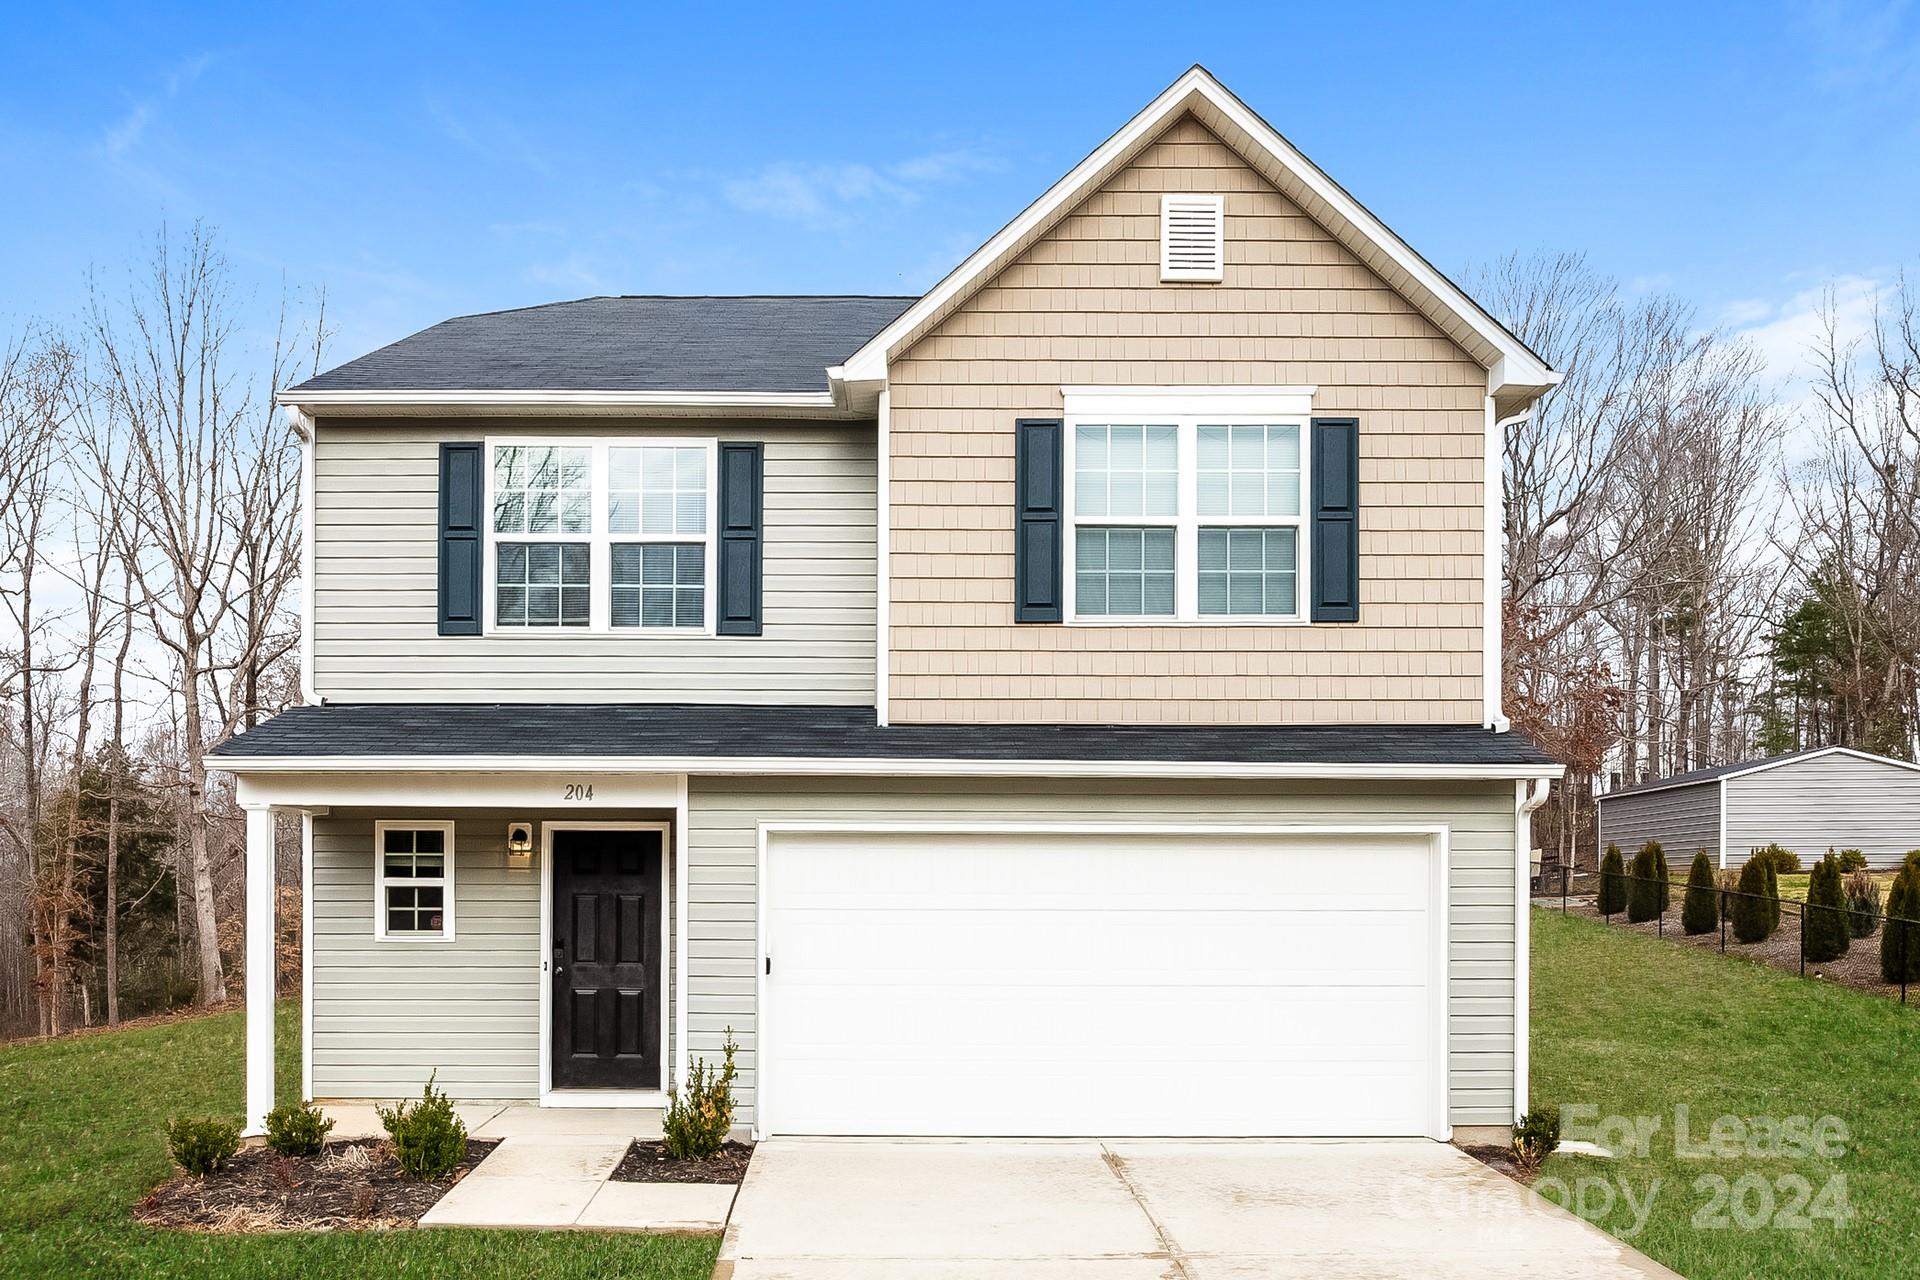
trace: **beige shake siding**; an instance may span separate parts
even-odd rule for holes
[[[890,715],[903,721],[1284,722],[1477,722],[1481,720],[1481,578],[1485,369],[1190,116],[1186,117],[890,366],[891,558]],[[1360,418],[1360,622],[1274,628],[1014,625],[1014,419],[1062,412],[1062,385],[1185,385],[1317,385],[1314,412]],[[1225,281],[1218,284],[1161,284],[1157,226],[1162,192],[1223,193],[1226,213]]]
[[[314,682],[318,693],[335,702],[642,701],[870,705],[874,694],[876,591],[876,460],[872,425],[856,423],[578,422],[540,424],[505,418],[455,422],[320,420],[314,447]],[[536,435],[641,437],[668,436],[765,441],[764,630],[761,636],[694,638],[564,633],[449,638],[437,635],[437,461],[440,442]]]

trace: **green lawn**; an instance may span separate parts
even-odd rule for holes
[[[1745,1280],[1749,1277],[1882,1277],[1909,1269],[1920,1250],[1920,1006],[1911,1008],[1765,967],[1544,910],[1534,911],[1532,1049],[1534,1102],[1596,1106],[1601,1116],[1658,1118],[1648,1154],[1601,1162],[1559,1154],[1544,1168],[1542,1189],[1575,1188],[1579,1178],[1605,1178],[1617,1199],[1610,1212],[1587,1214],[1613,1233],[1628,1237],[1635,1216],[1619,1195],[1622,1186],[1653,1207],[1631,1243],[1692,1280]],[[1675,1151],[1675,1105],[1691,1109],[1689,1131],[1697,1144],[1716,1117],[1839,1117],[1851,1132],[1845,1154],[1835,1159],[1744,1154],[1728,1158],[1683,1158]],[[1840,1184],[1854,1216],[1843,1228],[1814,1213],[1833,1199],[1805,1201],[1798,1178],[1815,1194]],[[1715,1212],[1712,1188],[1695,1182],[1715,1175],[1742,1189],[1742,1202]],[[1606,1194],[1589,1186],[1588,1205],[1598,1210]],[[1812,1221],[1805,1227],[1792,1221],[1796,1201]],[[1726,1226],[1696,1224],[1700,1211]]]
[[[455,1230],[253,1236],[213,1236],[158,1231],[132,1222],[128,1208],[171,1172],[160,1125],[171,1115],[242,1114],[242,1019],[225,1013],[166,1026],[0,1048],[0,1276],[226,1277],[280,1276],[479,1277],[645,1277],[666,1280],[706,1280],[718,1249],[715,1238]],[[297,1094],[298,1005],[284,1001],[280,1010],[280,1096],[288,1100]]]
[[[1779,875],[1777,879],[1780,896],[1783,900],[1804,902],[1809,888],[1810,872]],[[1882,891],[1883,899],[1897,873],[1889,871],[1871,873]],[[1678,872],[1675,877],[1684,883],[1684,872]]]

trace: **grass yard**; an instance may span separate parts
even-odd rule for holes
[[[648,1280],[707,1280],[717,1252],[717,1237],[446,1230],[234,1236],[172,1233],[133,1223],[128,1208],[172,1171],[160,1127],[169,1116],[210,1114],[239,1117],[242,1110],[242,1018],[236,1012],[159,1026],[0,1048],[0,1276],[202,1277],[207,1278],[274,1276],[493,1277],[644,1277]],[[280,1010],[280,1096],[284,1101],[298,1094],[298,1004],[283,1001]]]
[[[1536,1104],[1595,1105],[1601,1115],[1658,1119],[1647,1153],[1604,1162],[1559,1154],[1542,1173],[1575,1191],[1581,1178],[1607,1180],[1616,1200],[1610,1211],[1585,1215],[1692,1280],[1746,1280],[1750,1277],[1882,1277],[1908,1270],[1920,1255],[1920,1009],[1590,921],[1536,909],[1533,918],[1532,1094]],[[1840,1158],[1786,1158],[1748,1151],[1731,1157],[1683,1158],[1675,1149],[1675,1108],[1688,1106],[1692,1141],[1699,1145],[1716,1117],[1840,1117],[1851,1136]],[[1842,1185],[1853,1216],[1844,1227],[1819,1214]],[[1651,1207],[1642,1230],[1629,1236],[1635,1216],[1619,1193],[1623,1186]],[[1696,1181],[1717,1176],[1737,1195],[1716,1206],[1715,1185]],[[1589,1185],[1588,1208],[1599,1210],[1607,1194]]]
[[[1806,901],[1810,880],[1810,873],[1793,873],[1777,877],[1780,899],[1801,902]],[[1874,871],[1872,877],[1881,889],[1883,900],[1897,873],[1893,871]],[[1684,885],[1685,869],[1676,869],[1674,875],[1677,882],[1676,893]]]

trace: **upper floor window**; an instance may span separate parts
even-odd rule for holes
[[[489,630],[498,634],[557,627],[602,632],[636,629],[704,635],[712,632],[713,488],[713,441],[598,441],[496,441],[490,443]]]
[[[1075,620],[1295,622],[1305,620],[1304,493],[1310,389],[1256,391],[1091,389],[1067,395],[1068,541],[1068,617]]]

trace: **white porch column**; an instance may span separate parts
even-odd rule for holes
[[[275,821],[271,806],[246,805],[245,881],[246,889],[245,950],[246,1035],[245,1058],[246,1102],[246,1136],[264,1135],[266,1114],[274,1107],[275,1073],[274,1059],[276,974],[275,951]]]

